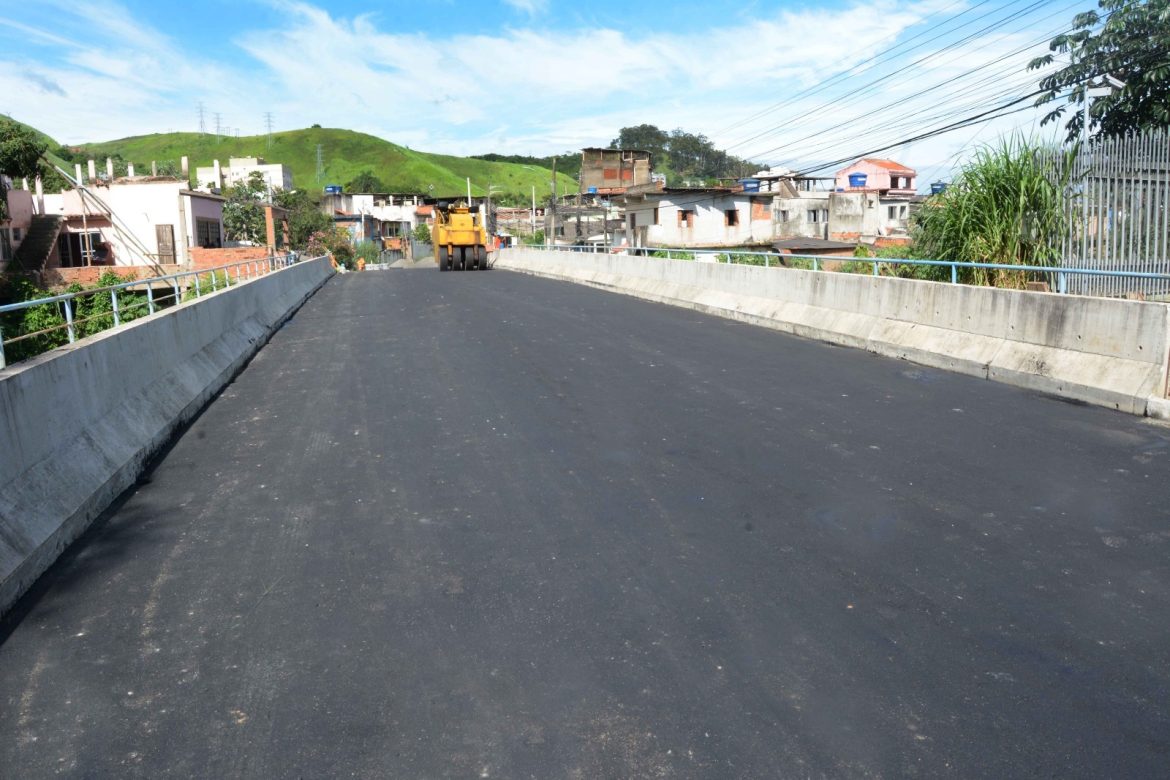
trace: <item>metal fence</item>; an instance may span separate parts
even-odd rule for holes
[[[763,251],[749,251],[655,247],[623,247],[615,249],[598,246],[546,245],[527,246],[523,248],[587,254],[603,253],[688,261],[834,272],[897,275],[899,268],[936,268],[944,273],[933,275],[931,281],[947,281],[954,284],[960,283],[959,269],[981,269],[1024,272],[1034,281],[1046,282],[1054,293],[1070,294],[1080,287],[1090,286],[1094,281],[1119,285],[1147,286],[1153,289],[1170,290],[1170,269],[1159,271],[1042,266],[899,258],[859,258],[780,253]],[[1082,292],[1078,294],[1102,295],[1098,293]]]
[[[301,258],[295,252],[286,255],[239,262],[215,267],[123,282],[119,284],[8,304],[0,306],[0,370],[8,365],[6,350],[16,353],[13,363],[122,324],[264,275],[299,262]],[[31,311],[36,315],[28,327],[29,318],[22,315]],[[109,271],[117,272],[117,266],[110,266]],[[13,324],[19,315],[21,324]]]
[[[1057,159],[1057,165],[1067,184],[1066,216],[1069,227],[1062,249],[1064,267],[1166,275],[1170,270],[1170,132],[1164,129],[1125,137],[1093,141],[1073,155]],[[1077,275],[1071,279],[1069,292],[1110,297],[1137,293],[1153,297],[1167,296],[1170,288],[1162,278],[1110,275]]]

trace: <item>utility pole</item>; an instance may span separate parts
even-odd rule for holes
[[[316,180],[319,185],[324,171],[323,152],[323,144],[317,144],[316,149]]]
[[[553,160],[551,185],[552,191],[552,199],[550,213],[550,236],[546,236],[546,243],[555,245],[556,227],[557,197],[557,186],[556,173],[557,157],[554,156]]]
[[[273,116],[271,111],[265,113],[266,135],[266,148],[271,150],[272,142]]]
[[[205,111],[204,104],[201,100],[198,104],[199,126],[199,132],[201,135],[206,133],[205,118]]]
[[[531,229],[531,235],[535,237],[536,227],[536,204],[535,187],[533,184],[532,189],[532,201],[530,225]]]

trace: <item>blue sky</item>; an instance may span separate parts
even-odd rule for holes
[[[0,109],[68,144],[173,130],[198,130],[198,104],[203,103],[208,130],[219,112],[223,128],[244,135],[263,133],[266,112],[272,112],[277,130],[319,124],[365,131],[421,150],[460,154],[497,152],[544,154],[608,143],[622,126],[645,123],[703,133],[740,156],[792,169],[859,154],[1000,105],[1034,88],[1036,77],[1023,67],[1078,12],[1094,7],[1092,0],[872,0],[868,2],[558,2],[554,0],[445,1],[368,3],[351,0],[206,0],[180,3],[139,0],[43,0],[0,7]],[[1039,111],[1029,110],[884,152],[928,175],[942,175],[976,146],[1009,131],[1053,135],[1054,127],[1038,128]]]

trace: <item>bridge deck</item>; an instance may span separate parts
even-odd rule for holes
[[[441,275],[431,269],[339,276],[320,291],[188,430],[144,482],[50,572],[3,626],[0,649],[0,764],[21,776],[414,777],[1146,776],[1165,771],[1170,742],[1170,509],[1167,504],[1170,432],[1137,419],[598,291],[503,272]]]

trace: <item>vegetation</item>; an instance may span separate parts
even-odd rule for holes
[[[1037,105],[1049,104],[1071,88],[1073,103],[1084,105],[1088,82],[1109,75],[1125,83],[1125,87],[1090,104],[1090,125],[1097,127],[1093,134],[1099,137],[1113,137],[1139,130],[1170,126],[1170,17],[1170,0],[1099,0],[1100,12],[1088,11],[1073,17],[1073,31],[1059,35],[1050,42],[1051,53],[1030,61],[1029,70],[1049,66],[1057,53],[1070,55],[1071,63],[1041,80],[1039,86],[1045,92],[1037,99]],[[1068,105],[1058,105],[1044,118],[1043,123],[1059,121],[1066,111],[1070,113],[1065,125],[1068,142],[1075,142],[1082,134],[1083,112]]]
[[[226,195],[227,199],[223,206],[223,219],[224,229],[227,239],[258,245],[264,243],[266,236],[264,208],[261,204],[267,199],[267,185],[261,172],[253,171],[247,181],[227,189]]]
[[[412,235],[414,241],[427,244],[430,244],[432,240],[431,227],[424,223],[420,223],[415,228]]]
[[[346,192],[363,193],[385,193],[389,191],[387,185],[380,180],[373,172],[367,169],[358,174],[355,178],[349,181],[345,186]]]
[[[1001,141],[999,146],[981,148],[945,192],[931,197],[918,212],[912,224],[913,254],[918,257],[981,263],[1042,265],[1053,264],[1060,259],[1059,248],[1066,225],[1063,197],[1064,182],[1060,177],[1057,154],[1019,138]],[[960,269],[960,278],[970,283],[1022,287],[1023,273],[980,269]],[[937,269],[948,277],[950,269]]]
[[[466,178],[471,177],[474,196],[486,195],[489,185],[497,189],[499,202],[528,202],[533,185],[542,196],[549,193],[551,172],[531,164],[520,164],[418,152],[367,134],[346,130],[317,127],[271,134],[271,146],[267,136],[225,137],[217,139],[214,134],[184,133],[153,134],[84,145],[75,152],[85,158],[103,159],[115,154],[147,170],[151,161],[176,161],[184,155],[189,156],[192,173],[196,167],[212,165],[213,159],[261,155],[270,161],[283,163],[291,168],[297,188],[317,192],[327,184],[353,182],[365,171],[374,174],[383,186],[379,188],[395,192],[415,192],[453,199],[466,194]],[[577,191],[576,179],[562,174],[558,168],[558,187],[561,192]],[[325,175],[318,183],[316,173],[316,145],[322,146],[325,165]]]
[[[21,340],[5,345],[5,355],[8,362],[13,363],[36,356],[68,342],[64,303],[50,303],[0,315],[0,330],[6,339],[24,336]],[[77,338],[83,338],[113,327],[113,302],[110,294],[94,294],[73,299],[72,317]],[[37,300],[59,294],[40,288],[24,277],[8,277],[0,281],[0,304]],[[148,314],[148,307],[145,293],[122,290],[116,293],[118,300],[119,320],[124,323]],[[95,286],[84,287],[79,284],[70,285],[65,291],[75,293],[112,286],[134,280],[134,275],[120,276],[110,270],[100,276]]]
[[[358,259],[364,260],[367,265],[380,262],[380,250],[377,244],[371,241],[360,241],[354,248],[354,258],[355,264]]]
[[[287,210],[289,241],[292,248],[299,251],[307,248],[311,237],[315,234],[331,229],[333,225],[332,219],[321,211],[319,200],[304,190],[297,189],[289,191],[279,190],[274,193],[274,200],[277,205]]]
[[[0,118],[0,173],[16,178],[36,176],[41,166],[40,156],[46,151],[47,143],[36,136],[31,129],[5,118]],[[8,215],[6,188],[0,177],[0,220],[6,219]]]
[[[350,244],[350,233],[344,228],[330,223],[329,227],[312,234],[307,241],[305,251],[312,256],[330,254],[337,263],[351,270],[355,267],[354,247]]]
[[[645,150],[651,152],[654,171],[667,174],[668,182],[678,179],[694,178],[706,180],[750,175],[760,168],[755,163],[736,157],[718,149],[703,135],[696,135],[677,129],[667,132],[647,123],[633,127],[621,128],[618,137],[610,142],[610,147]]]

